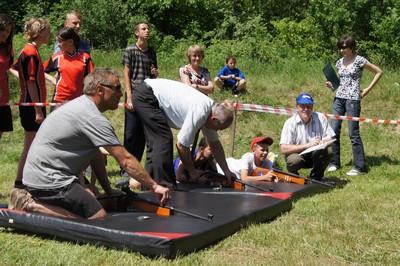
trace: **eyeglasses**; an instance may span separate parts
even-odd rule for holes
[[[313,107],[313,105],[311,104],[298,104],[299,108],[304,109],[312,109]]]
[[[121,85],[114,86],[112,85],[100,83],[98,83],[102,86],[108,88],[115,91],[121,91]]]

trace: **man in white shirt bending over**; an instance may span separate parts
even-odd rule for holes
[[[193,88],[183,83],[166,79],[146,79],[142,84],[138,86],[133,96],[137,114],[143,124],[147,147],[147,158],[145,168],[158,182],[173,186],[176,184],[173,168],[173,137],[170,127],[175,128],[180,130],[177,136],[177,148],[184,166],[191,177],[196,178],[203,172],[195,169],[190,151],[190,147],[194,140],[196,134],[200,129],[209,144],[216,160],[229,180],[236,177],[229,170],[227,165],[223,148],[218,138],[217,130],[221,130],[230,126],[233,120],[233,105],[229,102],[215,103],[212,99]]]

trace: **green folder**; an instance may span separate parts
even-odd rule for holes
[[[331,65],[330,63],[327,63],[323,69],[323,72],[327,80],[331,82],[333,86],[332,91],[334,91],[339,87],[340,83],[340,81],[335,71]]]

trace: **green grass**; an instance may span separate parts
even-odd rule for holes
[[[143,265],[176,264],[185,265],[192,264],[253,265],[265,264],[272,265],[345,265],[349,264],[366,265],[397,265],[400,260],[400,252],[398,246],[400,239],[400,180],[399,176],[400,168],[399,126],[390,126],[362,124],[361,130],[370,171],[365,175],[357,177],[347,178],[344,173],[351,168],[351,148],[345,121],[342,136],[342,168],[336,173],[327,175],[348,182],[345,186],[326,193],[297,201],[291,211],[268,223],[254,224],[211,246],[195,253],[179,257],[172,261],[161,258],[151,259],[135,253],[85,245],[17,233],[4,229],[0,229],[1,265],[29,264],[36,265],[112,265],[138,264]],[[324,80],[321,70],[324,64],[318,61],[308,62],[296,60],[289,60],[272,64],[263,64],[239,58],[238,65],[246,74],[249,80],[249,92],[238,99],[243,102],[280,106],[293,107],[295,96],[303,90],[312,93],[317,103],[314,109],[330,113],[333,94],[324,87]],[[238,157],[248,150],[249,141],[256,135],[267,134],[273,137],[275,141],[271,150],[279,154],[278,145],[282,126],[287,117],[269,114],[238,112],[234,156]],[[383,68],[386,73],[379,84],[362,103],[362,116],[395,119],[399,118],[400,87],[395,83],[399,81],[400,72],[388,71]],[[23,134],[19,122],[17,109],[14,109],[14,133],[5,133],[0,141],[0,202],[7,202],[22,147]],[[166,55],[158,60],[161,76],[174,79],[178,77],[178,66],[185,63],[184,55],[171,58]],[[96,66],[111,66],[121,71],[121,51],[112,52],[94,51],[93,55]],[[105,113],[111,120],[118,135],[122,140],[123,122],[123,110]],[[230,150],[231,129],[219,133],[227,154]],[[118,167],[114,160],[110,158],[108,168],[112,182],[118,180]],[[228,92],[217,92],[211,96],[218,100],[232,97]],[[204,64],[215,74],[220,65],[207,65],[207,56]],[[366,72],[363,79],[363,85],[367,84],[371,76]],[[278,162],[280,166],[285,166],[281,155]],[[12,87],[17,89],[17,82],[12,78]],[[18,90],[13,91],[13,100],[17,99]],[[44,57],[50,53],[46,50],[42,53]]]

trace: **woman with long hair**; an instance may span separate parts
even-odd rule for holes
[[[356,49],[356,42],[354,38],[350,36],[343,36],[338,42],[338,48],[342,57],[335,63],[337,68],[340,80],[340,84],[336,92],[333,104],[333,114],[341,116],[346,115],[354,117],[359,117],[361,112],[361,102],[373,88],[379,80],[383,72],[379,67],[371,63],[365,58],[357,54]],[[351,141],[353,156],[353,168],[345,174],[351,176],[359,175],[367,171],[363,145],[360,134],[359,121],[348,121],[349,135]],[[336,171],[341,166],[340,157],[340,136],[342,120],[332,120],[332,127],[335,132],[336,141],[332,144],[333,154],[331,162],[327,169],[328,172]],[[368,86],[362,90],[360,85],[362,74],[364,69],[373,73],[374,77]],[[326,82],[327,87],[332,88],[333,86],[331,82]]]
[[[55,88],[52,101],[60,104],[74,99],[82,95],[83,91],[83,83],[85,76],[92,72],[94,69],[94,65],[90,55],[86,52],[78,50],[80,39],[78,34],[73,30],[75,29],[65,27],[60,30],[57,35],[57,40],[59,44],[60,51],[54,54],[45,65],[45,73],[57,72]]]
[[[15,66],[18,71],[20,84],[20,103],[42,103],[46,102],[47,93],[45,85],[45,80],[43,64],[38,50],[40,46],[49,42],[51,36],[50,29],[50,25],[47,20],[39,18],[32,18],[25,23],[24,32],[25,37],[28,41],[20,53],[17,64]],[[45,107],[37,106],[19,106],[21,124],[25,132],[23,150],[19,161],[17,175],[15,183],[15,186],[22,185],[22,174],[28,152],[31,144],[38,130],[46,115],[46,111]]]

